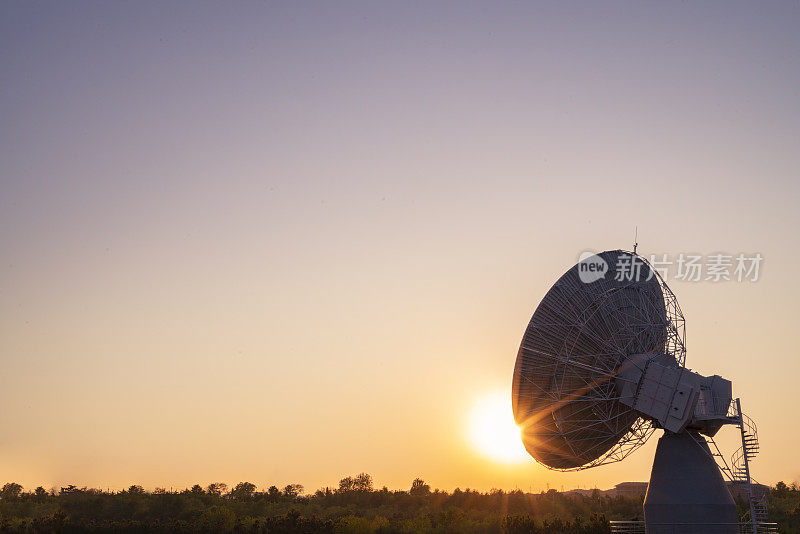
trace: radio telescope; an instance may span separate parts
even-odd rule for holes
[[[587,256],[558,279],[537,307],[524,334],[515,365],[512,390],[513,411],[527,452],[546,468],[564,471],[585,469],[620,461],[644,444],[657,428],[664,431],[658,444],[644,505],[646,533],[740,533],[740,519],[724,478],[743,489],[750,501],[749,510],[741,520],[750,533],[769,532],[772,524],[766,523],[766,498],[750,477],[750,462],[759,450],[755,424],[741,412],[740,399],[733,399],[731,382],[717,375],[704,376],[685,367],[685,325],[677,299],[657,271],[645,259],[633,252],[614,250]],[[725,425],[737,426],[743,445],[727,462],[712,438]]]

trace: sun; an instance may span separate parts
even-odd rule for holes
[[[511,408],[510,396],[505,392],[499,391],[484,395],[476,401],[469,415],[468,432],[469,438],[472,444],[481,454],[497,462],[510,463],[517,463],[531,460],[522,443],[520,428],[515,424]]]

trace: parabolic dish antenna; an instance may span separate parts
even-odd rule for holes
[[[622,460],[642,445],[658,427],[665,431],[659,442],[643,509],[648,533],[675,532],[738,533],[740,526],[735,504],[721,474],[746,489],[750,498],[749,516],[741,520],[755,533],[767,525],[762,499],[751,482],[749,462],[758,450],[756,427],[741,411],[739,399],[733,399],[731,382],[717,375],[705,376],[685,368],[684,319],[675,296],[657,271],[643,258],[632,252],[618,250],[586,255],[554,283],[535,310],[521,342],[513,375],[512,399],[515,422],[521,427],[523,443],[531,456],[546,467],[557,470],[584,469]],[[732,456],[730,465],[723,459],[718,467],[710,448],[718,450],[712,436],[726,423],[740,428],[743,447]]]
[[[631,256],[621,251],[608,251],[584,259],[565,273],[546,294],[537,308],[526,330],[518,353],[513,382],[514,416],[523,431],[525,448],[539,462],[551,468],[560,470],[583,469],[621,460],[644,443],[654,430],[650,421],[629,406],[620,403],[613,379],[615,371],[633,354],[669,354],[679,365],[684,363],[684,321],[675,297],[657,273],[644,263],[637,264],[639,275],[637,280],[618,279],[612,274],[587,283],[582,280],[581,271],[588,272],[589,268],[611,270],[620,262],[630,261]]]

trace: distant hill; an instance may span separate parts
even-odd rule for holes
[[[636,497],[645,495],[648,484],[647,482],[622,482],[607,490],[591,489],[574,489],[563,492],[564,494],[583,495],[590,495],[597,490],[600,495],[609,496],[613,496]],[[748,495],[746,486],[742,484],[736,484],[728,482],[727,485],[729,490],[734,498],[747,499]],[[769,487],[761,484],[754,484],[757,488],[762,490],[762,492],[767,490]]]
[[[566,494],[579,495],[592,495],[596,490],[600,495],[607,496],[614,496],[637,497],[646,493],[648,482],[622,482],[610,489],[602,490],[596,488],[590,489],[574,489],[562,492]]]

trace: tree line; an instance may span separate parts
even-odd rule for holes
[[[451,492],[434,489],[418,477],[407,490],[376,489],[368,473],[343,478],[335,488],[326,487],[306,495],[302,485],[271,486],[262,490],[250,482],[241,482],[232,487],[220,482],[178,490],[159,488],[149,492],[137,484],[118,492],[70,485],[46,491],[42,486],[28,491],[17,483],[6,483],[0,491],[0,532],[58,533],[84,532],[109,533],[169,532],[314,533],[489,533],[606,534],[610,532],[608,519],[641,520],[643,496],[608,495],[596,490],[586,493],[549,491],[537,493],[496,490],[485,492],[458,488]],[[795,483],[790,486],[781,482],[770,490],[771,519],[781,523],[781,532],[800,534],[800,493]],[[747,504],[740,502],[743,511]]]

